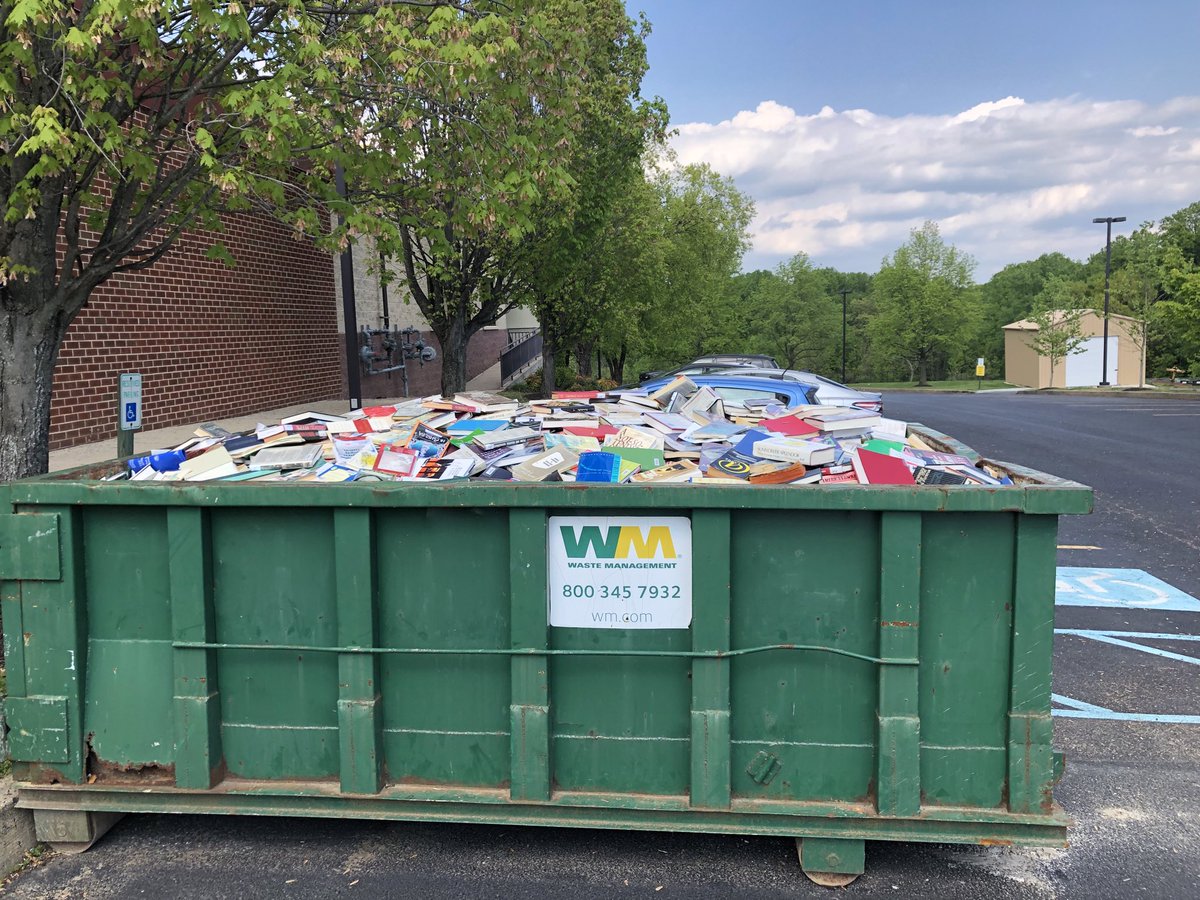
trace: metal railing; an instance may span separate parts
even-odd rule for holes
[[[509,331],[509,347],[500,355],[500,368],[501,384],[505,384],[512,375],[519,371],[542,353],[543,339],[540,329],[515,329]],[[514,335],[524,335],[520,340],[514,343]]]
[[[527,340],[539,332],[539,328],[527,328],[509,329],[507,343],[505,350],[510,350]]]

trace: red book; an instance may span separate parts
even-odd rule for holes
[[[786,436],[807,437],[820,436],[821,430],[794,415],[789,415],[775,418],[766,418],[760,421],[760,427],[770,431],[782,434]]]
[[[577,436],[588,437],[594,437],[602,442],[604,437],[617,434],[619,429],[604,423],[598,423],[594,426],[570,426],[563,428],[563,432]]]
[[[598,391],[554,391],[552,395],[552,399],[594,399],[600,396],[602,392]]]
[[[397,409],[393,404],[388,406],[377,406],[367,407],[362,410],[363,414],[369,417],[390,416],[394,414]]]
[[[361,434],[369,434],[374,433],[374,429],[371,424],[368,418],[359,418],[354,420],[353,421],[357,432]]]
[[[914,485],[915,481],[911,471],[902,459],[859,448],[853,459],[855,471],[861,483],[892,485]]]

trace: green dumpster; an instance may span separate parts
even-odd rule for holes
[[[20,805],[33,810],[41,839],[82,849],[120,812],[165,812],[328,816],[795,836],[806,872],[860,873],[866,839],[1062,846],[1069,820],[1051,796],[1063,762],[1051,749],[1051,668],[1057,516],[1091,510],[1090,488],[1001,463],[1014,476],[1016,487],[593,485],[477,483],[344,485],[138,484],[95,481],[103,468],[17,482],[0,487],[0,555],[10,746]]]

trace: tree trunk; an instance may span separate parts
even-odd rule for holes
[[[624,383],[624,370],[627,359],[628,351],[627,344],[622,342],[618,356],[610,356],[607,358],[610,374],[610,378],[619,385]]]
[[[443,397],[452,398],[455,394],[465,390],[467,379],[467,349],[470,336],[466,334],[465,324],[459,316],[449,320],[443,333],[437,334],[441,347],[441,389]]]
[[[50,408],[53,373],[60,344],[68,323],[63,312],[52,314],[40,309],[32,315],[0,311],[0,482],[43,474],[48,470]]]
[[[581,342],[576,345],[577,370],[581,376],[588,377],[592,377],[592,351],[594,346],[594,342]]]
[[[927,375],[928,369],[927,361],[923,356],[918,362],[918,386],[928,386],[928,379]]]

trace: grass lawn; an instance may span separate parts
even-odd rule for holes
[[[1017,386],[1002,381],[990,380],[983,380],[981,384],[975,379],[951,381],[932,381],[926,386],[931,389],[966,391],[1001,389],[1012,388]],[[856,383],[848,386],[858,389],[874,391],[922,389],[917,386],[916,382],[896,382],[892,383]]]

